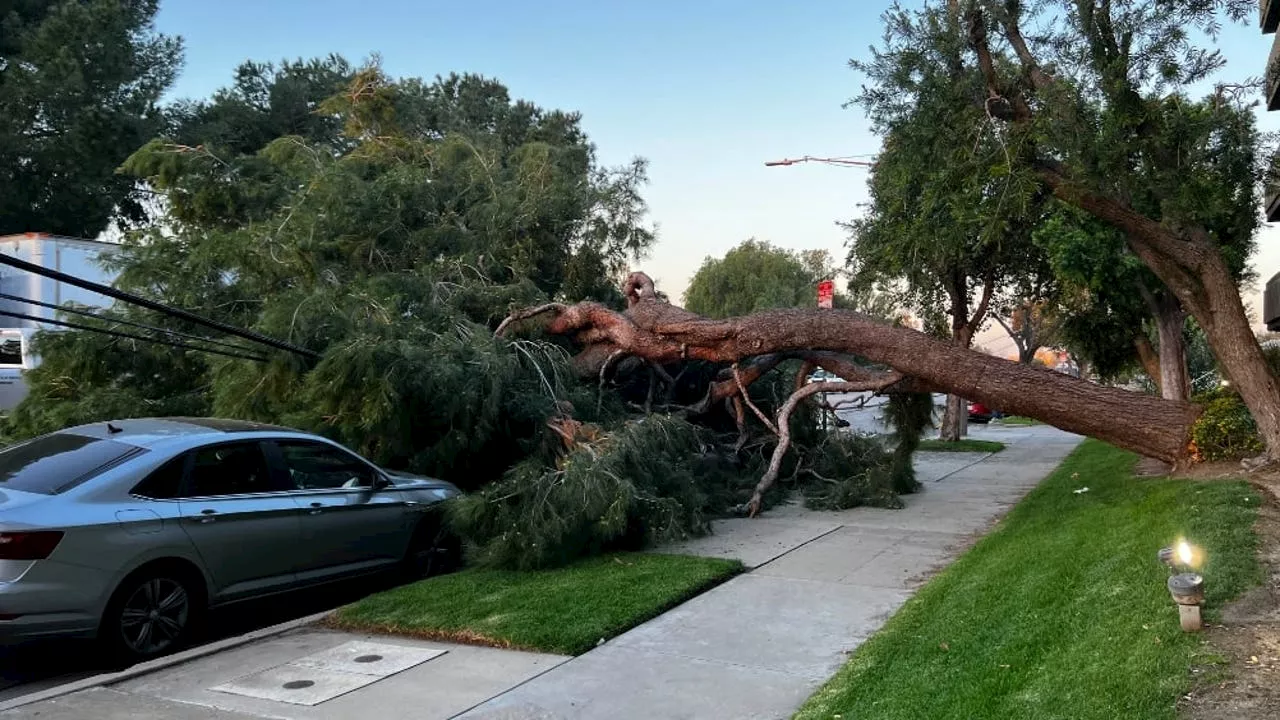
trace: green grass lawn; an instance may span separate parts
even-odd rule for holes
[[[1089,439],[1023,501],[983,540],[919,591],[800,711],[796,718],[1051,718],[1096,719],[1175,718],[1175,700],[1191,686],[1190,666],[1220,663],[1198,636],[1183,634],[1165,584],[1167,573],[1155,558],[1158,550],[1182,537],[1204,549],[1207,613],[1260,580],[1253,526],[1260,498],[1247,483],[1131,478],[1135,455]]]
[[[433,639],[576,655],[678,604],[742,571],[742,565],[736,561],[684,556],[635,553],[598,557],[555,570],[523,572],[475,569],[437,577],[379,593],[337,610],[329,624],[348,629],[402,634]]]
[[[999,423],[1008,426],[1030,426],[1043,424],[1041,422],[1030,418],[1019,416],[1008,416],[999,420]]]
[[[1005,449],[1005,444],[997,441],[993,441],[969,439],[963,439],[956,441],[944,441],[937,439],[926,439],[921,441],[918,450],[928,452],[975,452],[994,453]]]

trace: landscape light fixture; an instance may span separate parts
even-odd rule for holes
[[[1180,625],[1184,632],[1199,632],[1203,627],[1201,612],[1204,595],[1204,579],[1200,574],[1190,571],[1200,564],[1204,553],[1183,540],[1179,540],[1174,546],[1162,548],[1158,553],[1158,560],[1169,568],[1171,575],[1167,581],[1167,587],[1173,600],[1179,611]]]

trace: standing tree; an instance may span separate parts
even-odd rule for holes
[[[951,25],[946,42],[963,31],[986,82],[985,107],[1010,136],[1010,172],[1038,185],[1120,233],[1127,249],[1154,273],[1203,330],[1221,365],[1253,415],[1272,461],[1280,458],[1280,386],[1255,339],[1236,284],[1258,225],[1258,187],[1263,170],[1252,112],[1234,93],[1220,89],[1201,102],[1191,102],[1184,93],[1221,70],[1225,62],[1219,53],[1200,44],[1200,38],[1214,39],[1221,18],[1239,22],[1258,11],[1249,0],[1139,2],[1135,0],[1078,0],[1042,3],[949,0],[952,7],[963,7],[963,26]],[[937,45],[936,38],[903,33],[896,40]],[[1006,46],[1011,58],[998,54]],[[1224,217],[1221,208],[1235,209]]]
[[[137,180],[116,172],[120,164],[164,126],[158,100],[174,80],[181,58],[180,40],[156,33],[153,24],[159,0],[36,0],[5,3],[0,12],[0,234],[35,231],[94,238],[114,219],[137,222],[146,216]]]
[[[1102,376],[1115,376],[1137,361],[1163,398],[1177,400],[1190,398],[1191,382],[1187,361],[1185,332],[1187,317],[1176,297],[1139,261],[1125,250],[1123,238],[1114,230],[1081,213],[1064,207],[1037,234],[1037,241],[1048,249],[1057,274],[1074,289],[1073,302],[1065,308],[1064,335],[1077,350],[1091,359]]]
[[[750,239],[728,251],[722,259],[707,257],[692,279],[684,294],[685,304],[691,311],[713,318],[731,317],[774,308],[813,307],[816,303],[816,286],[828,264],[825,253],[821,251],[798,254],[775,246],[767,242]]]
[[[978,73],[959,69],[962,44],[940,50],[947,57],[942,70],[922,80],[929,90],[919,89],[919,103],[883,119],[879,128],[887,136],[869,179],[871,200],[865,216],[849,224],[852,240],[849,262],[856,286],[900,280],[906,296],[903,301],[925,313],[943,307],[950,318],[949,337],[956,346],[968,348],[987,320],[993,298],[1000,286],[1012,286],[1042,263],[1029,239],[1041,205],[1035,197],[1006,192],[1006,178],[995,171],[1007,161],[1001,138],[984,125],[981,107],[982,79]],[[964,397],[950,394],[940,436],[953,442],[966,433],[967,408]],[[869,89],[862,101],[874,108],[883,96]],[[875,64],[854,63],[855,67],[874,74]]]
[[[1056,304],[1048,301],[1022,298],[1016,301],[1007,312],[1008,321],[998,313],[992,316],[1014,343],[1018,353],[1018,362],[1025,364],[1032,364],[1039,349],[1056,344],[1059,338],[1060,310]]]

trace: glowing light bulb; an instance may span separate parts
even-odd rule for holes
[[[1185,541],[1180,541],[1177,545],[1176,550],[1178,558],[1183,565],[1190,565],[1193,559],[1192,550],[1189,544]]]

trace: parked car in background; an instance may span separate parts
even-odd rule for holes
[[[286,428],[231,420],[171,418],[122,420],[73,427],[0,450],[0,643],[55,636],[96,637],[125,659],[138,660],[165,654],[190,640],[208,608],[397,567],[419,576],[448,570],[458,561],[458,542],[445,531],[436,504],[461,493],[455,486],[440,480],[386,471],[328,439]]]
[[[819,368],[810,375],[807,379],[807,383],[820,382],[843,382],[843,379],[833,373],[821,368]]]
[[[970,422],[981,424],[989,423],[991,420],[1003,417],[1003,413],[990,409],[981,403],[974,402],[968,406],[968,415]]]

